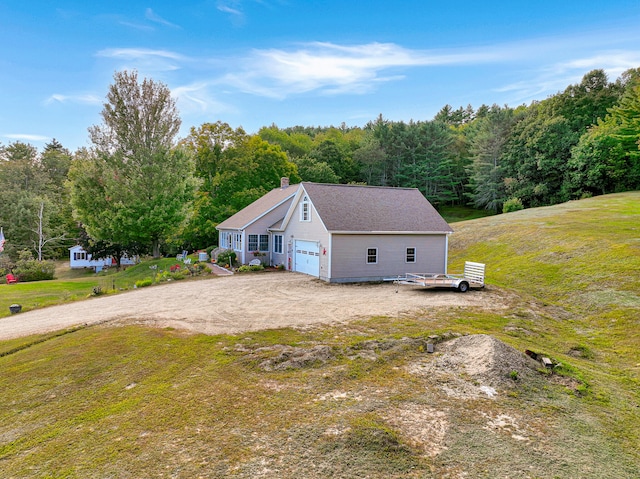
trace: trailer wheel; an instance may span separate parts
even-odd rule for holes
[[[458,288],[457,288],[459,292],[464,293],[468,291],[469,289],[469,283],[465,281],[462,281],[458,286]]]

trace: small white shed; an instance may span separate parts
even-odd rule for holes
[[[93,259],[91,254],[86,252],[80,245],[77,245],[69,248],[70,254],[70,269],[77,269],[90,268],[98,272],[105,268],[116,265],[117,261],[113,257]],[[128,265],[134,265],[137,261],[125,255],[121,258],[121,265],[125,266]]]

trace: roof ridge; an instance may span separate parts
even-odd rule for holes
[[[324,186],[345,187],[355,187],[377,189],[382,189],[405,190],[418,190],[418,188],[412,187],[401,187],[385,186],[371,185],[349,184],[340,184],[328,183],[306,182],[304,181],[299,184],[305,185],[307,184]]]

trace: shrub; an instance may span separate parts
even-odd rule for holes
[[[264,270],[264,266],[260,264],[261,265],[244,265],[240,266],[236,271],[240,273],[245,272],[256,271],[260,271]]]
[[[144,278],[146,279],[139,280],[135,282],[136,289],[137,288],[139,288],[149,286],[153,284],[153,280],[150,278]]]
[[[16,264],[14,272],[20,281],[24,282],[46,280],[50,280],[54,278],[55,268],[55,263],[51,261],[38,261],[33,258],[32,254],[27,250],[19,252],[19,259]]]
[[[510,199],[506,201],[503,205],[503,213],[507,213],[516,211],[524,209],[524,207],[520,198],[510,198]]]
[[[4,254],[0,255],[0,276],[4,276],[9,273],[11,273],[12,269],[16,266],[15,265],[11,260],[8,255]]]
[[[178,270],[170,274],[171,279],[176,280],[180,280],[185,278],[190,274],[189,270],[185,268],[185,269]]]
[[[197,275],[202,274],[207,268],[203,263],[197,262],[192,265],[191,269],[192,274]]]
[[[235,252],[232,250],[226,250],[218,254],[217,261],[218,264],[223,266],[227,264],[228,264],[233,267],[237,257]]]

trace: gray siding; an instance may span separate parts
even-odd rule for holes
[[[271,240],[272,242],[270,246],[271,252],[271,266],[278,266],[282,265],[286,267],[287,265],[287,244],[286,237],[284,232],[275,232],[271,234]],[[281,254],[273,252],[273,237],[280,234],[283,238],[282,243],[282,252]]]
[[[447,234],[397,234],[361,235],[333,234],[332,239],[331,264],[331,276],[329,281],[334,282],[374,281],[407,273],[446,273],[447,241]],[[367,264],[367,248],[377,248],[377,264]],[[406,263],[406,248],[415,248],[416,254],[416,263]]]
[[[283,218],[286,214],[291,202],[288,201],[277,207],[247,227],[245,231],[245,237],[243,247],[245,254],[245,263],[249,263],[254,257],[253,252],[249,250],[249,246],[248,235],[252,234],[261,235],[269,235],[269,246],[267,254],[258,258],[262,262],[268,265],[272,263],[271,254],[272,256],[273,247],[271,235],[267,232],[267,228]]]

